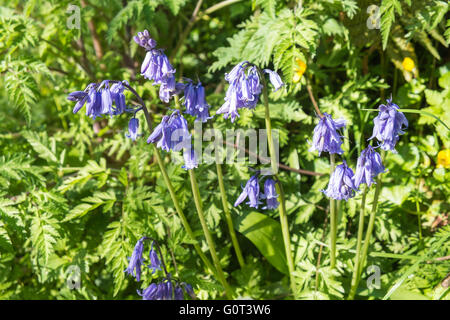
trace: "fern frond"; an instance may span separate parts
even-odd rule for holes
[[[57,220],[47,213],[39,212],[37,211],[33,217],[31,222],[31,226],[30,230],[31,234],[31,239],[33,246],[33,252],[46,263],[51,255],[54,251],[54,246],[56,241],[59,237],[59,226]]]

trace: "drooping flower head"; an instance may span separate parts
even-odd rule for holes
[[[385,172],[385,168],[382,163],[381,157],[379,153],[375,151],[373,147],[369,145],[367,148],[362,151],[359,157],[357,162],[357,166],[354,178],[356,188],[358,188],[361,184],[366,183],[369,188],[373,182],[374,184],[373,178],[379,174]]]
[[[343,152],[341,146],[343,142],[340,135],[337,130],[341,128],[345,127],[346,123],[344,119],[333,120],[331,116],[327,113],[323,113],[323,117],[319,121],[314,130],[312,145],[309,151],[313,151],[315,150],[319,151],[319,157],[322,152],[328,152],[331,154],[342,154]]]
[[[149,51],[156,47],[157,44],[155,40],[151,38],[150,37],[149,32],[146,30],[142,31],[144,32],[138,32],[137,36],[134,36],[133,38],[136,43],[142,47]]]
[[[284,84],[277,72],[267,69],[263,69],[264,72],[269,74],[269,79],[272,84],[274,87],[274,91],[276,91],[280,89]]]
[[[127,273],[135,277],[137,281],[140,281],[141,273],[141,267],[143,263],[143,251],[144,247],[143,242],[146,238],[147,237],[142,237],[142,238],[138,240],[132,253],[132,255],[129,259],[129,264],[125,271]]]
[[[186,113],[196,117],[196,121],[206,122],[207,120],[212,118],[209,114],[209,109],[210,107],[206,101],[204,88],[199,81],[197,85],[194,85],[190,79],[186,79],[189,81],[184,87],[184,99],[183,104],[186,108]]]
[[[399,108],[397,104],[392,103],[392,99],[387,99],[387,105],[381,104],[379,107],[379,111],[378,115],[374,119],[374,124],[373,133],[369,140],[375,138],[381,142],[381,149],[395,152],[395,146],[399,139],[399,135],[404,134],[403,129],[408,127],[408,122],[406,118],[402,112],[398,111]]]
[[[348,167],[344,160],[343,164],[337,166],[332,174],[331,174],[327,190],[320,190],[328,197],[338,200],[347,200],[353,197],[357,188],[353,180],[354,174],[352,169]]]
[[[110,86],[111,81],[107,80],[103,80],[100,84],[94,83],[89,84],[84,91],[76,91],[69,94],[67,98],[69,100],[77,102],[73,110],[73,113],[77,113],[86,103],[86,115],[91,117],[94,119],[103,115],[119,115],[127,110],[124,93],[125,88],[122,82],[115,82]],[[114,102],[115,108],[113,105]]]
[[[237,111],[240,108],[254,109],[257,105],[262,88],[258,72],[256,67],[252,65],[247,61],[243,61],[233,68],[230,73],[225,74],[225,78],[229,83],[229,87],[224,98],[225,102],[216,113],[219,114],[224,114],[224,118],[226,119],[230,117],[232,122],[234,122],[235,118],[240,116]]]
[[[243,61],[234,67],[230,72],[225,74],[225,79],[229,84],[224,100],[225,102],[216,113],[219,114],[224,114],[224,118],[226,119],[230,118],[232,123],[239,116],[238,109],[243,108],[254,109],[259,101],[259,97],[262,91],[262,87],[260,79],[260,75],[256,66],[247,61]],[[264,72],[269,74],[269,78],[276,91],[284,84],[277,73],[268,69],[264,69]]]
[[[166,281],[160,281],[162,282],[156,284],[154,283],[150,284],[147,288],[142,291],[137,290],[137,293],[143,297],[143,300],[172,300],[173,295],[172,290],[172,284],[170,280]]]
[[[250,207],[257,208],[261,202],[259,201],[260,197],[260,191],[259,182],[258,178],[259,172],[258,172],[250,178],[247,182],[242,192],[234,204],[235,207],[239,205],[248,197],[249,201],[247,203]]]
[[[111,97],[115,104],[115,109],[113,106],[113,111],[114,115],[118,115],[123,113],[123,112],[127,111],[127,107],[126,105],[124,92],[125,88],[124,84],[128,84],[126,80],[122,82],[117,82],[112,84],[111,87],[110,91],[111,93]]]
[[[161,49],[156,49],[147,52],[146,56],[141,66],[141,73],[146,79],[155,81],[152,84],[167,84],[168,87],[173,90],[175,87],[175,81],[174,74],[176,71],[169,62],[168,58]]]
[[[126,137],[130,138],[133,141],[135,141],[138,135],[139,121],[137,118],[131,118],[129,122],[128,130],[128,134],[126,134]]]
[[[183,155],[185,163],[183,163],[185,164],[181,167],[186,170],[190,170],[198,167],[198,162],[197,155],[192,145],[191,145],[187,148],[183,149]]]
[[[155,243],[153,242],[151,246],[151,249],[149,254],[150,262],[149,268],[152,269],[152,273],[153,273],[157,270],[161,270],[161,263],[158,257],[156,250],[154,250],[154,247]]]
[[[260,198],[262,199],[266,199],[266,207],[262,208],[271,210],[275,209],[279,206],[279,202],[277,201],[278,195],[276,191],[275,185],[276,183],[273,179],[269,178],[264,182],[264,194],[262,194]]]
[[[175,287],[174,292],[174,299],[177,300],[183,300],[184,298],[183,290],[179,284],[178,283]]]
[[[176,92],[175,70],[170,63],[168,58],[162,49],[156,49],[156,41],[150,38],[148,31],[144,30],[143,32],[139,32],[137,36],[134,37],[134,41],[147,50],[145,58],[141,66],[141,75],[147,79],[153,81],[153,85],[160,85],[159,96],[162,101],[168,103],[170,99]]]
[[[146,289],[142,290],[137,290],[138,294],[143,297],[143,300],[183,300],[184,296],[183,287],[186,292],[191,298],[196,299],[191,286],[183,282],[181,283],[177,282],[173,283],[173,280],[169,277],[166,279],[164,279],[158,283],[153,283],[149,285]]]
[[[184,282],[181,283],[181,284],[184,288],[186,292],[192,299],[196,299],[197,298],[191,285]]]
[[[182,116],[178,110],[176,110],[169,116],[164,116],[161,122],[154,130],[148,138],[146,143],[157,143],[157,147],[167,151],[171,150],[175,151],[179,151],[189,145],[191,140],[191,134],[189,133],[186,119]]]

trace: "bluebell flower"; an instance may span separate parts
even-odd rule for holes
[[[137,118],[131,118],[129,122],[128,131],[129,133],[125,136],[132,139],[132,141],[135,141],[138,135],[139,121]]]
[[[262,194],[260,198],[262,199],[266,199],[266,207],[262,208],[271,210],[275,209],[279,206],[279,202],[277,201],[278,195],[276,191],[275,185],[276,183],[273,179],[269,178],[265,181],[264,186],[264,194]]]
[[[249,62],[248,61],[244,61],[238,64],[234,67],[233,68],[230,73],[225,73],[225,80],[229,82],[231,84],[239,81],[242,76],[244,76],[245,69],[248,64],[249,66]]]
[[[154,283],[151,283],[147,288],[142,291],[138,290],[137,291],[138,294],[143,297],[143,300],[157,300],[156,297],[156,295],[158,291],[158,285]]]
[[[182,116],[178,110],[176,110],[169,116],[164,116],[161,122],[154,130],[148,138],[146,143],[157,143],[157,147],[167,151],[171,150],[175,151],[179,151],[184,148],[190,145],[191,137],[188,128],[186,119]]]
[[[272,84],[274,87],[274,91],[276,91],[280,89],[284,84],[277,72],[268,69],[264,69],[264,72],[269,74],[269,79]]]
[[[142,237],[142,238],[138,240],[132,253],[132,255],[129,259],[129,264],[125,271],[127,273],[135,277],[137,281],[140,281],[141,273],[141,267],[143,263],[143,249],[144,247],[143,242],[146,238],[147,237]]]
[[[184,298],[184,296],[182,288],[177,284],[174,290],[174,296],[175,300],[183,300]]]
[[[146,56],[141,66],[141,73],[146,79],[155,81],[153,84],[167,84],[169,89],[174,89],[175,85],[174,76],[175,70],[170,63],[167,57],[162,50],[158,49],[158,50],[155,49],[147,52]]]
[[[191,285],[184,282],[181,283],[181,284],[184,288],[186,292],[192,299],[196,299],[197,298]]]
[[[192,80],[188,79],[188,83],[184,87],[184,99],[183,104],[186,108],[186,113],[196,117],[196,121],[206,122],[207,120],[212,118],[209,114],[209,109],[210,107],[206,101],[204,88],[199,81],[197,85],[192,84]]]
[[[259,204],[261,204],[260,200],[259,202],[260,194],[259,196],[260,191],[259,182],[258,178],[259,172],[258,173],[252,176],[247,182],[242,192],[234,204],[235,207],[239,205],[248,197],[249,201],[247,203],[250,207],[257,208]]]
[[[224,118],[226,119],[231,118],[231,122],[235,121],[236,117],[239,117],[239,113],[237,112],[239,100],[238,95],[238,89],[234,86],[230,85],[226,93],[225,102],[216,112],[216,114],[224,114]]]
[[[116,116],[117,115],[121,114],[127,110],[127,109],[124,92],[125,88],[123,83],[121,82],[117,82],[113,84],[112,83],[110,91],[111,93],[111,97],[114,102],[115,106],[115,108],[113,108],[113,112]]]
[[[331,174],[327,190],[320,190],[328,197],[338,200],[347,200],[355,195],[355,191],[358,191],[353,180],[354,176],[353,170],[347,166],[346,162],[344,160],[343,164],[337,166],[332,174]]]
[[[150,37],[149,32],[146,30],[142,31],[144,32],[138,32],[137,36],[134,36],[133,38],[136,43],[147,50],[151,50],[155,48],[157,44],[155,40],[151,38]]]
[[[147,288],[142,291],[137,290],[137,293],[143,297],[143,300],[172,300],[173,298],[172,284],[170,280],[165,282],[163,281],[157,284],[151,283]]]
[[[192,145],[189,147],[184,149],[183,152],[184,161],[185,161],[184,165],[181,167],[186,170],[190,170],[198,167],[198,161],[196,153]]]
[[[331,154],[342,154],[343,152],[341,146],[343,142],[340,135],[337,130],[341,128],[345,127],[346,123],[344,119],[333,120],[331,116],[327,113],[323,113],[323,117],[319,121],[314,130],[312,145],[309,151],[313,151],[315,150],[319,151],[319,157],[322,152],[328,152]]]
[[[399,135],[404,134],[403,127],[408,128],[408,122],[406,118],[402,112],[398,111],[399,108],[397,104],[392,103],[392,99],[387,99],[387,105],[383,104],[379,106],[379,111],[378,115],[374,119],[374,124],[373,133],[369,140],[375,138],[381,142],[380,148],[384,150],[389,150],[395,152],[395,146],[399,139]]]
[[[101,114],[109,114],[111,117],[113,114],[113,109],[112,105],[113,101],[112,99],[108,80],[103,80],[99,87],[101,94]]]
[[[241,90],[241,99],[243,103],[243,107],[250,109],[254,109],[259,101],[259,97],[262,91],[262,86],[260,82],[259,74],[256,67],[252,65],[249,69],[247,73],[247,77],[241,78],[241,88],[245,88],[245,94]]]
[[[228,88],[224,99],[225,103],[217,110],[216,114],[224,114],[225,119],[231,118],[231,122],[235,121],[236,117],[239,117],[238,109],[243,108],[254,109],[259,101],[259,96],[262,90],[262,86],[260,83],[259,75],[256,66],[251,66],[246,60],[234,67],[230,73],[225,74],[225,78],[230,84]]]
[[[159,289],[160,296],[158,298],[158,300],[172,300],[173,298],[172,282],[170,280],[168,281],[161,281],[159,284],[160,291]]]
[[[382,163],[381,157],[379,153],[375,151],[373,147],[369,145],[367,148],[362,151],[358,159],[354,178],[355,186],[358,188],[361,184],[366,183],[369,188],[373,182],[374,184],[373,178],[377,176],[378,174],[386,171]]]
[[[74,114],[78,112],[85,104],[89,98],[89,96],[87,92],[83,91],[75,91],[71,93],[70,93],[67,98],[68,100],[75,101],[77,102],[73,110],[73,112]],[[96,85],[94,84],[90,84],[90,86],[92,85]]]
[[[155,243],[153,242],[151,246],[151,249],[149,254],[150,262],[149,268],[152,269],[152,274],[157,270],[161,270],[161,263],[158,257],[156,250],[154,250],[154,247]]]
[[[98,91],[95,87],[91,89],[90,89],[88,93],[88,98],[86,104],[86,116],[89,116],[95,120],[98,117],[102,115],[102,95],[100,91]]]

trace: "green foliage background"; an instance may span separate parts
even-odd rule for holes
[[[158,123],[169,107],[159,101],[156,88],[138,74],[144,53],[132,40],[133,35],[146,28],[172,59],[178,75],[201,79],[207,91],[207,100],[215,111],[222,104],[225,84],[223,76],[235,63],[245,60],[280,71],[287,86],[270,96],[273,126],[280,131],[280,161],[292,167],[323,173],[320,177],[282,171],[281,176],[286,194],[298,286],[297,299],[344,299],[349,291],[353,262],[360,195],[342,205],[338,233],[338,267],[330,271],[327,244],[328,201],[319,190],[327,185],[329,165],[327,158],[307,152],[316,120],[307,86],[316,98],[321,110],[346,119],[349,124],[345,132],[344,157],[352,167],[371,132],[374,113],[362,110],[376,107],[391,95],[401,108],[430,112],[449,126],[450,122],[450,20],[445,18],[449,8],[448,2],[434,0],[416,1],[384,0],[380,1],[330,0],[281,1],[271,0],[236,1],[218,10],[205,14],[216,2],[203,0],[198,18],[176,55],[174,51],[198,1],[179,0],[83,1],[0,1],[0,299],[137,299],[136,290],[153,280],[150,272],[145,272],[143,284],[137,283],[123,273],[136,241],[145,234],[160,240],[171,273],[192,284],[199,299],[221,298],[222,286],[205,269],[180,223],[150,148],[142,137],[134,143],[124,136],[128,119],[124,116],[93,121],[81,113],[72,114],[72,103],[65,99],[69,92],[83,89],[88,83],[108,79],[126,79],[149,104],[154,123]],[[358,299],[449,299],[448,276],[450,260],[435,260],[449,255],[449,211],[450,171],[436,166],[438,151],[450,148],[450,135],[445,125],[422,113],[406,113],[410,125],[397,146],[398,154],[388,154],[386,161],[389,172],[383,176],[384,183],[368,265],[378,265],[381,271],[381,288],[369,289],[362,280]],[[239,268],[226,228],[214,165],[203,164],[196,170],[208,223],[219,246],[219,255],[230,284],[239,296],[257,299],[290,299],[288,277],[277,212],[251,211],[247,206],[231,207],[241,190],[240,186],[250,175],[245,164],[225,165],[224,170],[227,195],[246,262],[246,268]],[[184,211],[199,238],[203,239],[186,172],[168,158],[180,156],[165,154],[168,171]],[[219,116],[213,119],[218,128],[264,128],[264,109],[260,104],[254,112],[243,110],[235,126]],[[80,7],[81,29],[69,29],[66,22],[74,12],[67,12],[70,3]],[[380,29],[368,29],[369,5],[380,6]],[[80,268],[81,289],[70,289],[67,283],[71,266]],[[297,59],[305,61],[307,69],[300,82],[292,83]],[[412,58],[416,67],[411,73],[402,67],[404,57]],[[423,236],[419,239],[418,214]],[[145,138],[149,134],[143,125],[142,133]],[[98,39],[99,48],[95,48],[93,39]],[[204,240],[201,246],[206,253],[207,247]]]

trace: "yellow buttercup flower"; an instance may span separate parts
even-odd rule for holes
[[[410,72],[414,70],[415,66],[414,62],[411,58],[407,57],[405,57],[402,63],[403,68],[407,71]]]
[[[306,65],[305,62],[304,62],[298,58],[297,57],[295,61],[297,65],[298,66],[294,69],[293,82],[295,83],[299,82],[306,69]]]
[[[442,168],[442,167],[446,168],[450,168],[450,149],[444,149],[439,152],[437,158],[437,168]]]

